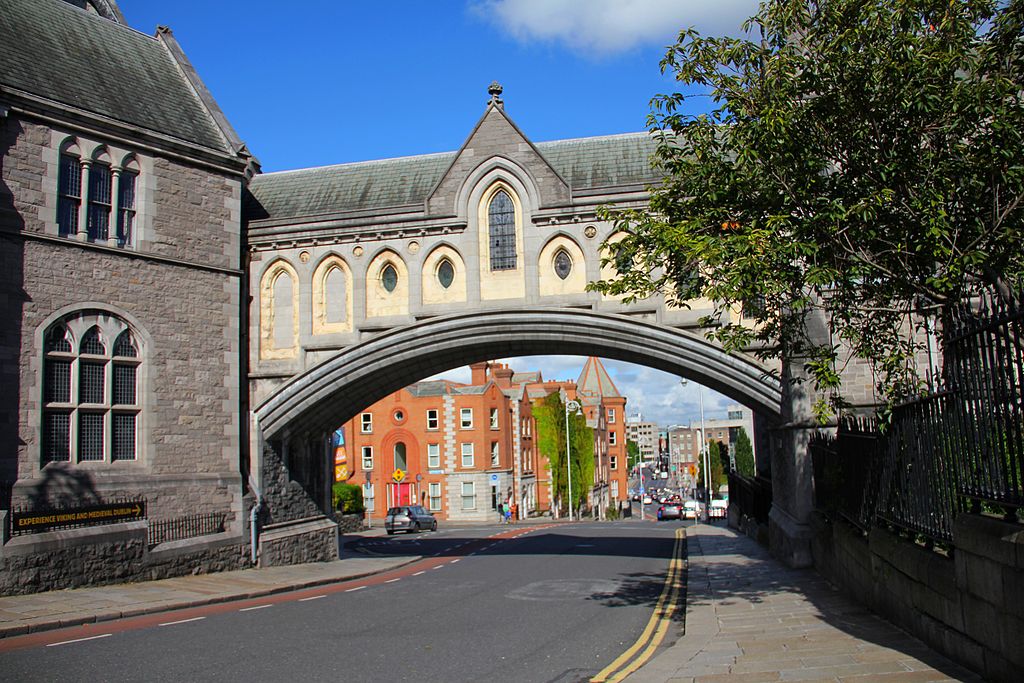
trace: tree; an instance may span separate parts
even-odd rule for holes
[[[565,404],[557,392],[533,402],[533,414],[537,423],[536,433],[538,452],[547,459],[551,477],[553,495],[560,505],[569,505],[568,474],[566,463]],[[594,473],[594,443],[593,430],[586,425],[586,419],[581,415],[569,415],[569,439],[572,456],[570,461],[572,465],[572,506],[577,511],[586,500],[592,486]]]
[[[715,440],[708,441],[708,460],[710,464],[711,472],[710,478],[712,494],[716,493],[719,486],[727,482],[726,469],[723,462],[722,449],[722,444]],[[698,465],[698,488],[704,488],[705,484],[705,469],[704,458],[700,457]]]
[[[627,440],[627,466],[631,471],[641,460],[641,454],[639,446],[634,440]]]
[[[823,398],[816,407],[820,419],[840,406],[841,370],[852,356],[869,361],[878,377],[880,394],[889,401],[921,391],[922,381],[915,360],[949,307],[984,288],[1007,297],[1024,282],[1024,167],[1019,154],[1024,147],[1024,0],[767,0],[746,24],[747,38],[705,37],[688,28],[660,63],[686,90],[702,90],[714,105],[710,114],[689,115],[682,108],[693,95],[675,93],[654,97],[648,123],[658,142],[655,157],[666,177],[645,210],[604,211],[619,233],[604,246],[619,275],[592,288],[634,300],[661,293],[674,304],[700,297],[714,301],[714,314],[704,321],[728,351],[756,347],[763,358],[780,358],[805,372]]]
[[[752,444],[744,428],[740,427],[735,447],[735,463],[737,472],[741,475],[747,477],[755,477],[753,451]]]

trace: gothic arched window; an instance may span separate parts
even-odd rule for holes
[[[553,261],[553,265],[555,273],[560,279],[565,280],[570,274],[572,270],[572,259],[566,251],[565,249],[559,249],[555,255]]]
[[[488,216],[490,256],[491,270],[510,270],[516,268],[516,252],[515,211],[514,204],[508,193],[503,190],[499,190],[492,199],[488,208]]]
[[[41,460],[43,464],[51,462],[113,462],[138,460],[137,436],[138,422],[141,410],[138,385],[141,356],[135,338],[124,322],[114,317],[102,315],[75,315],[55,324],[45,335],[43,367],[43,393]],[[81,339],[76,352],[71,328],[77,329]],[[111,345],[104,341],[112,337],[115,342]]]
[[[450,260],[444,258],[437,267],[437,275],[438,281],[444,289],[448,289],[453,283],[455,275],[455,270]]]

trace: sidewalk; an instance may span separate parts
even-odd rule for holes
[[[0,638],[76,625],[268,595],[358,578],[387,571],[421,559],[417,556],[392,558],[372,557],[344,550],[344,546],[360,537],[384,535],[384,529],[374,529],[360,533],[342,536],[339,540],[343,559],[339,561],[259,569],[250,569],[135,583],[82,588],[19,596],[0,597]]]
[[[982,680],[950,662],[919,641],[838,592],[813,570],[792,570],[778,562],[752,540],[726,527],[699,525],[687,529],[688,567],[685,631],[674,644],[628,678],[628,683],[702,683],[772,681],[912,682],[925,681],[977,681]]]

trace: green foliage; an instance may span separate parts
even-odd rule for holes
[[[359,485],[338,482],[332,485],[332,505],[335,510],[338,510],[344,514],[361,514],[365,511],[362,490]]]
[[[750,478],[755,476],[753,449],[752,444],[744,428],[740,427],[735,448],[735,463],[737,471],[741,475]]]
[[[667,178],[652,194],[649,210],[604,211],[625,239],[605,245],[619,275],[591,287],[632,301],[660,293],[675,304],[703,296],[715,304],[710,336],[732,351],[756,345],[762,356],[792,362],[832,404],[816,407],[820,419],[841,408],[841,371],[848,358],[838,342],[872,364],[882,396],[891,401],[921,390],[915,359],[928,337],[921,328],[957,301],[985,286],[1005,294],[1024,283],[1024,168],[1020,153],[1024,146],[1024,0],[840,0],[812,3],[801,0],[766,1],[747,25],[749,38],[705,37],[687,28],[660,64],[686,90],[654,98],[648,124],[658,140],[656,159]],[[715,108],[708,114],[690,115],[681,112],[689,98],[709,96]],[[729,317],[742,306],[746,321]]]
[[[606,519],[609,521],[615,521],[619,519],[620,515],[619,510],[617,505],[609,505],[606,511]]]
[[[568,502],[568,471],[566,465],[565,405],[557,392],[533,402],[533,413],[537,423],[537,444],[539,453],[548,459],[555,499]],[[585,502],[592,486],[594,473],[594,441],[593,430],[586,425],[586,419],[581,415],[570,415],[569,420],[569,430],[572,455],[572,498],[575,511]]]
[[[638,462],[640,462],[641,456],[639,445],[634,440],[627,440],[626,449],[627,447],[627,465],[630,470],[635,467]]]
[[[712,493],[716,493],[720,485],[727,483],[726,467],[723,462],[723,444],[711,439],[708,443],[708,460],[710,461],[711,473],[710,481],[711,483]],[[699,458],[698,481],[698,488],[704,488],[705,472],[704,458]]]

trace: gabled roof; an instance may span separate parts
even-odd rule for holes
[[[250,220],[266,219],[283,220],[357,211],[415,205],[423,203],[457,156],[455,152],[442,153],[262,174],[253,178],[249,186],[252,197],[246,202],[245,213]],[[653,184],[660,180],[660,175],[650,165],[656,143],[647,132],[573,139],[535,143],[537,150],[574,191],[629,185]]]
[[[577,393],[582,399],[621,398],[621,396],[600,360],[595,357],[588,357],[577,383]]]
[[[224,153],[234,153],[228,138],[233,132],[225,132],[218,125],[208,103],[204,103],[197,89],[185,73],[192,68],[175,60],[164,38],[150,37],[118,23],[78,8],[62,0],[1,0],[0,6],[0,79],[0,90],[13,89]]]

